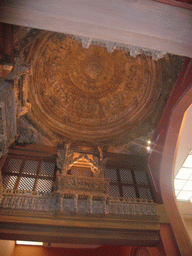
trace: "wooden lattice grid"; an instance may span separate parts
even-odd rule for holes
[[[110,182],[111,181],[117,182],[118,180],[117,175],[116,168],[111,167],[107,167],[105,170],[105,178],[110,178]]]
[[[38,163],[40,163],[36,160],[33,160],[29,159],[31,160],[26,160],[22,171],[22,174],[28,174],[33,175],[37,174],[38,167]]]
[[[44,192],[51,193],[52,189],[53,182],[52,180],[38,179],[37,182],[36,191],[40,192]]]
[[[136,198],[136,196],[135,187],[133,186],[122,186],[123,192],[123,197],[128,198]]]
[[[3,185],[4,189],[21,190],[28,191],[51,192],[53,188],[53,181],[55,178],[55,161],[45,161],[44,159],[31,157],[19,156],[18,157],[9,155],[6,160],[4,165],[2,169]]]
[[[143,171],[134,171],[135,176],[137,184],[148,185],[148,180],[145,172]]]
[[[146,187],[140,187],[138,188],[139,192],[140,198],[145,199],[152,200],[153,199],[152,194],[150,188]]]
[[[121,169],[119,170],[120,174],[121,180],[122,183],[133,184],[133,179],[132,175],[131,170]]]
[[[7,175],[3,175],[3,185],[4,189],[8,189],[13,190],[16,183],[17,177],[18,176]]]
[[[21,165],[22,163],[22,159],[16,158],[11,158],[8,163],[6,168],[4,170],[5,172],[18,173],[20,172]]]
[[[55,163],[53,162],[47,162],[45,161],[41,163],[40,170],[40,175],[43,176],[48,176],[46,177],[51,176],[51,178],[54,174],[55,167]]]
[[[120,193],[118,185],[110,185],[109,189],[109,193],[108,191],[110,197],[120,197]]]

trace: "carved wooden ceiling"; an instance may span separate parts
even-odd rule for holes
[[[108,145],[115,146],[127,143],[144,135],[150,134],[157,124],[161,116],[164,107],[183,63],[183,58],[176,56],[166,55],[168,56],[155,62],[150,56],[144,55],[139,55],[135,58],[130,56],[128,52],[121,50],[115,50],[109,53],[106,48],[98,45],[92,45],[87,49],[83,48],[82,44],[69,35],[37,30],[29,30],[22,38],[18,32],[18,27],[15,34],[19,36],[15,42],[15,51],[21,60],[21,64],[30,64],[30,74],[26,75],[18,86],[17,91],[22,91],[16,99],[21,102],[22,108],[28,108],[29,111],[25,115],[25,119],[29,122],[40,132],[51,141],[57,144],[69,142],[80,142],[90,143],[94,145]]]

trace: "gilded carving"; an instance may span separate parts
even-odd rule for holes
[[[43,120],[44,125],[63,136],[73,138],[73,140],[86,140],[84,141],[96,140],[99,142],[113,139],[113,135],[119,135],[127,129],[132,129],[138,119],[142,122],[146,116],[146,110],[152,107],[151,101],[151,97],[158,96],[158,92],[154,94],[153,89],[156,85],[155,76],[157,75],[156,70],[156,64],[149,58],[142,55],[135,58],[130,57],[126,52],[119,50],[114,50],[108,53],[107,49],[96,45],[91,45],[88,49],[82,48],[82,44],[68,36],[49,32],[41,34],[36,43],[36,51],[32,53],[33,57],[32,80],[28,85],[29,99],[32,108],[32,112],[28,113],[29,117],[38,122],[37,117]],[[30,59],[25,59],[30,63]],[[36,97],[32,97],[32,92]],[[110,45],[107,46],[114,47]]]
[[[71,168],[73,165],[78,164],[78,163],[84,161],[82,162],[88,163],[95,177],[98,177],[100,173],[99,166],[99,162],[98,158],[91,154],[84,154],[76,152],[72,152],[74,153],[69,154],[66,161],[67,163],[67,170]]]
[[[57,192],[72,191],[80,192],[81,191],[83,192],[96,193],[96,195],[104,195],[108,193],[109,181],[108,179],[94,178],[82,177],[66,175],[65,176],[63,175],[57,174],[58,182],[58,188]]]
[[[107,145],[112,146],[120,145],[131,142],[136,138],[149,134],[155,127],[162,113],[161,109],[165,106],[166,102],[167,96],[174,84],[176,75],[180,69],[178,59],[174,59],[172,55],[167,55],[166,59],[162,58],[166,53],[151,51],[134,46],[124,45],[113,42],[102,41],[95,39],[37,30],[29,30],[22,39],[15,44],[16,52],[20,51],[20,55],[13,70],[16,75],[15,78],[23,74],[22,88],[23,98],[19,115],[25,115],[29,121],[31,121],[39,131],[47,136],[53,145],[61,145],[72,142],[84,142],[99,146]],[[176,67],[171,73],[171,82],[167,70],[170,70],[169,65]],[[155,62],[154,59],[160,59]],[[173,59],[173,65],[170,64]]]

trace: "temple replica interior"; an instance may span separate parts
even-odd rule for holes
[[[0,176],[0,246],[4,248],[6,243],[17,240],[44,242],[42,248],[20,249],[16,244],[14,254],[4,254],[5,256],[18,255],[147,255],[155,256],[166,255],[192,255],[191,235],[192,225],[192,216],[185,220],[180,211],[175,196],[173,181],[174,177],[174,164],[183,121],[192,101],[191,77],[192,73],[190,54],[184,54],[133,45],[100,38],[84,36],[80,33],[60,32],[53,29],[47,29],[2,20],[0,24],[1,43],[0,48]]]

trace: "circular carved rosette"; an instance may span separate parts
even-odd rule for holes
[[[40,35],[34,43],[28,55],[27,62],[32,65],[32,79],[29,84],[28,93],[28,100],[31,104],[31,112],[29,116],[36,124],[48,133],[53,133],[62,140],[65,138],[76,141],[86,141],[100,144],[112,141],[121,142],[121,138],[125,134],[131,135],[137,127],[142,134],[142,129],[141,124],[146,121],[154,110],[155,104],[161,91],[161,85],[158,80],[159,72],[156,64],[150,57],[141,55],[136,58],[130,57],[126,52],[118,50],[108,53],[106,48],[98,46],[91,46],[85,50],[80,43],[72,39],[72,37],[55,33],[45,32]]]

